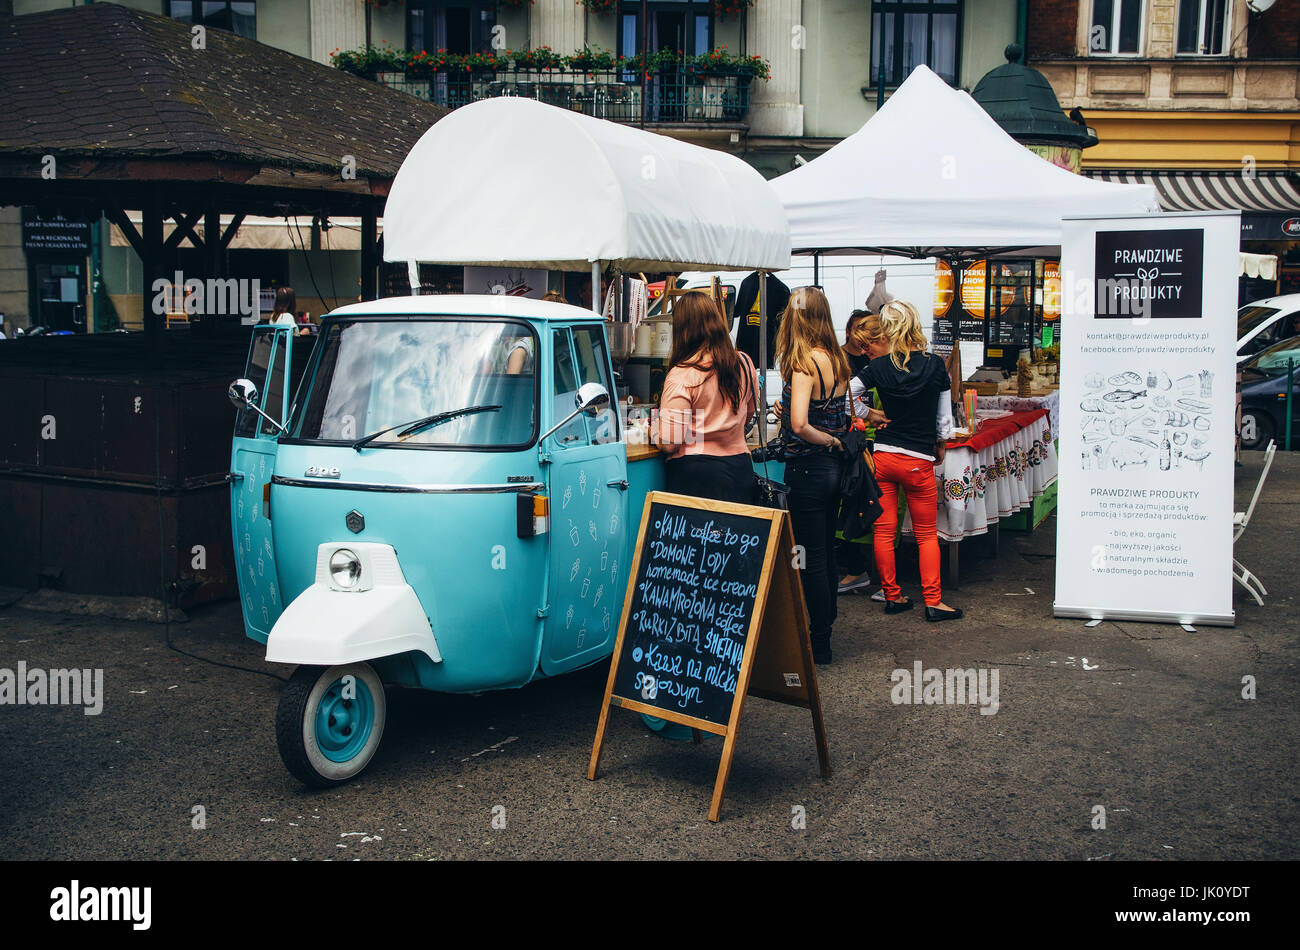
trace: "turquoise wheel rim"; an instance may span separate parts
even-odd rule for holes
[[[343,696],[345,686],[343,676],[336,679],[325,691],[317,707],[315,718],[315,738],[321,753],[330,761],[340,763],[350,761],[365,747],[372,731],[375,719],[375,703],[372,694],[361,678],[353,675],[354,696],[350,699]]]

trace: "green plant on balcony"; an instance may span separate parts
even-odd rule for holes
[[[570,69],[576,72],[585,72],[608,71],[615,67],[617,59],[611,51],[584,46],[582,49],[568,56],[568,64]]]
[[[338,69],[364,78],[373,79],[377,73],[385,71],[400,71],[406,68],[407,58],[404,51],[395,50],[385,45],[345,51],[336,48],[331,54],[331,64]]]
[[[581,0],[582,4],[591,12],[597,15],[606,15],[616,11],[618,4],[618,0]]]
[[[423,50],[409,55],[406,62],[405,71],[406,79],[428,79],[437,73],[447,71],[456,57],[443,48],[432,53]]]
[[[469,72],[480,73],[493,72],[509,68],[510,60],[508,56],[500,55],[493,51],[469,53],[458,57],[459,62],[450,68],[454,69],[459,68]]]
[[[735,76],[745,80],[756,78],[768,79],[770,75],[770,64],[760,56],[737,56],[730,53],[725,46],[703,54],[687,58],[686,65],[692,73],[702,76]]]
[[[665,48],[647,55],[639,54],[617,58],[615,62],[615,69],[639,74],[643,71],[649,76],[678,71],[684,64],[686,59],[681,51]]]
[[[712,12],[714,16],[722,20],[726,20],[740,17],[747,9],[753,6],[755,0],[712,0]]]
[[[564,71],[568,65],[568,58],[554,52],[548,45],[528,50],[508,51],[504,54],[505,58],[514,63],[514,67],[519,70],[550,71]]]

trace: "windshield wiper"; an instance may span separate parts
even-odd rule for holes
[[[401,429],[398,438],[405,438],[425,429],[457,417],[474,413],[501,409],[502,405],[477,405],[435,414],[410,422],[402,423],[381,429],[367,435],[353,442],[351,446],[356,451],[385,434]]]

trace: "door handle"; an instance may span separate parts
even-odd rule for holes
[[[625,479],[615,479],[607,482],[607,486],[619,489],[620,490],[627,490],[629,487],[629,482]]]

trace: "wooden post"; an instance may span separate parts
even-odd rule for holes
[[[378,272],[377,215],[373,209],[367,208],[361,215],[361,300],[366,301],[378,299]]]
[[[142,267],[143,275],[142,298],[142,318],[150,362],[159,367],[163,363],[166,313],[153,313],[154,282],[164,276],[165,262],[163,256],[163,222],[161,210],[157,197],[151,194],[142,201]]]
[[[767,443],[767,411],[766,388],[768,359],[766,334],[767,326],[767,306],[766,281],[769,273],[764,270],[758,270],[759,279],[758,296],[760,323],[759,355],[760,353],[759,378],[760,404],[758,418],[760,441],[765,447]],[[740,319],[745,319],[745,315],[740,315]]]

